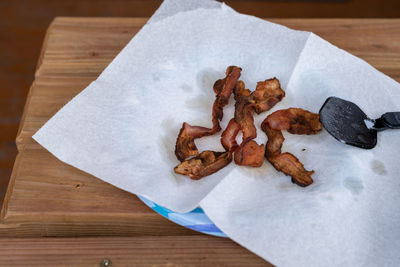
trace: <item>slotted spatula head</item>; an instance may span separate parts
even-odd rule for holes
[[[321,122],[326,130],[334,137],[341,142],[347,144],[366,149],[372,149],[377,144],[377,131],[373,129],[369,129],[366,124],[366,122],[370,122],[371,126],[374,123],[356,104],[336,97],[329,97],[322,106],[319,112]]]

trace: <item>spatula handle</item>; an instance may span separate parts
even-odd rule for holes
[[[400,112],[388,112],[384,114],[380,118],[385,126],[392,129],[400,129]]]

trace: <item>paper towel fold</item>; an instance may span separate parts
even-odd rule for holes
[[[286,92],[286,97],[273,110],[291,107],[301,107],[316,113],[328,96],[335,95],[355,102],[373,118],[387,111],[400,110],[400,85],[361,60],[308,32],[297,31],[253,17],[239,14],[224,4],[209,0],[198,1],[170,0],[164,2],[157,12],[96,80],[64,107],[34,135],[34,139],[61,160],[125,190],[143,196],[174,211],[186,212],[200,205],[214,222],[234,240],[278,266],[394,266],[400,264],[400,231],[398,226],[400,219],[398,204],[400,200],[400,167],[396,148],[400,147],[400,135],[394,131],[382,132],[376,149],[364,150],[340,144],[325,132],[312,136],[298,136],[286,134],[283,150],[292,152],[304,163],[307,169],[315,169],[314,183],[306,189],[293,185],[288,177],[277,171],[267,162],[260,168],[239,167],[233,164],[197,182],[174,173],[173,168],[178,162],[174,154],[174,146],[181,124],[185,121],[193,125],[211,126],[211,108],[214,98],[212,87],[214,81],[224,76],[226,65],[237,65],[243,68],[242,77],[248,88],[254,89],[257,81],[277,76]],[[217,135],[197,140],[198,149],[223,150]],[[254,118],[258,129],[257,142],[266,143],[266,137],[258,127],[269,111]],[[223,128],[233,115],[233,102],[224,111]]]

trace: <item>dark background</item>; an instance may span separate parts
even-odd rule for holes
[[[146,17],[150,16],[160,4],[161,0],[24,0],[0,0],[0,204],[3,198],[17,152],[15,145],[15,138],[29,88],[34,78],[35,68],[46,29],[55,16],[93,16]],[[400,0],[285,0],[226,0],[227,4],[240,12],[266,18],[400,18]]]

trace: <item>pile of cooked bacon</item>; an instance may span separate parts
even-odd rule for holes
[[[302,164],[295,156],[288,152],[282,153],[281,149],[284,139],[281,131],[285,130],[293,134],[316,134],[323,128],[319,120],[319,115],[299,108],[291,108],[277,111],[269,115],[263,122],[261,127],[268,137],[266,147],[259,145],[253,140],[257,135],[253,116],[254,112],[258,114],[269,110],[285,97],[285,92],[281,89],[279,80],[275,78],[266,80],[257,84],[255,91],[251,92],[239,78],[241,74],[241,67],[231,66],[226,69],[226,77],[216,81],[213,87],[216,97],[212,109],[212,129],[199,126],[192,126],[184,122],[177,139],[175,153],[181,163],[174,168],[175,173],[186,175],[193,179],[199,179],[220,170],[231,162],[233,158],[237,165],[259,167],[263,164],[264,156],[278,170],[292,177],[292,182],[302,186],[308,186],[313,182],[311,175],[314,171],[307,171]],[[227,105],[232,94],[236,102],[234,118],[231,119],[221,136],[221,142],[226,151],[222,152],[206,151],[199,153],[194,141],[195,139],[215,134],[221,130],[220,123],[223,117],[223,107]],[[240,145],[235,141],[240,130],[242,134],[242,141]]]

